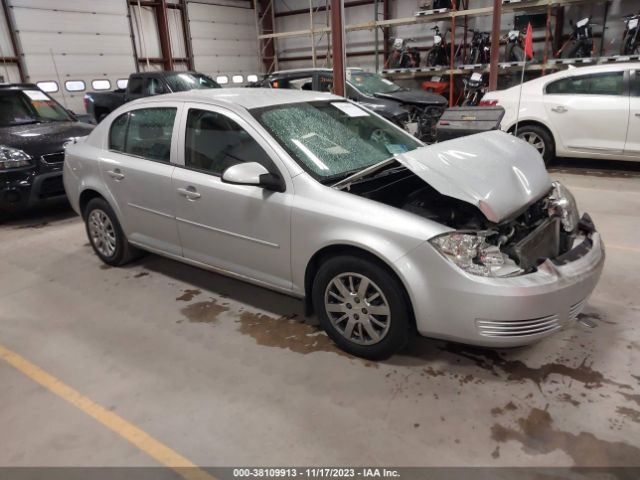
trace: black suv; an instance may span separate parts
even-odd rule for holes
[[[64,158],[63,144],[73,138],[88,135],[94,126],[78,122],[75,116],[33,84],[0,84],[0,212],[16,211],[42,203],[66,198],[62,180],[62,169]]]
[[[411,90],[402,87],[376,74],[357,68],[348,68],[346,72],[346,97],[374,111],[385,118],[416,135],[421,140],[429,142],[435,140],[435,125],[447,106],[447,101],[443,96],[421,90]],[[250,87],[285,88],[329,92],[333,91],[333,73],[331,69],[321,68],[312,68],[274,72]]]

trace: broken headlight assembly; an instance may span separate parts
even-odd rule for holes
[[[467,232],[456,231],[443,234],[433,238],[430,242],[445,258],[466,272],[475,275],[487,277],[505,277],[517,275],[525,272],[514,261],[505,254],[501,252],[499,246],[488,243],[486,239],[497,234],[497,232],[491,231]]]
[[[556,216],[560,217],[564,231],[572,234],[576,229],[580,220],[578,207],[574,197],[568,189],[558,181],[552,182],[552,189],[548,199],[548,212],[549,216]]]
[[[21,150],[6,146],[0,144],[0,171],[8,170],[30,166],[32,165],[31,158],[26,153]]]

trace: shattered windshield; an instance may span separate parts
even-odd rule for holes
[[[377,93],[381,93],[386,94],[396,92],[403,89],[400,86],[373,73],[365,72],[350,72],[350,76],[349,80],[354,86],[367,95],[373,95]]]
[[[416,138],[354,104],[343,101],[323,102],[309,102],[281,105],[252,110],[252,113],[259,123],[267,129],[278,143],[289,152],[296,161],[316,178],[322,181],[339,179],[387,159],[395,155],[416,149],[422,145]]]

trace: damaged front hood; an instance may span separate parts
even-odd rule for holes
[[[400,155],[394,158],[442,194],[477,206],[490,222],[498,223],[509,218],[547,193],[552,185],[540,155],[533,147],[509,134],[499,131],[491,131],[423,147]]]

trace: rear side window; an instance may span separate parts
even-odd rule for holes
[[[549,84],[546,88],[546,94],[575,94],[598,95],[622,95],[624,91],[623,72],[609,72],[606,73],[578,76],[562,79]]]
[[[127,85],[130,94],[141,94],[142,92],[143,85],[143,81],[141,77],[131,77]]]
[[[126,128],[128,123],[129,114],[126,113],[119,116],[111,125],[109,137],[109,149],[121,152],[125,151],[126,132]]]
[[[169,162],[173,129],[176,112],[176,108],[167,108],[163,107],[135,110],[122,115],[112,123],[109,138],[109,149],[152,160]]]

